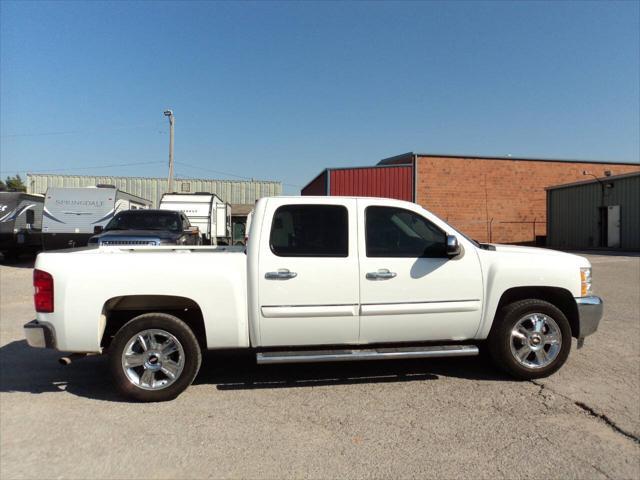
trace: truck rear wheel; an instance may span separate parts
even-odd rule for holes
[[[191,329],[180,319],[171,315],[159,313],[151,313],[141,315],[129,321],[117,332],[109,348],[109,365],[117,389],[128,398],[144,402],[155,402],[173,400],[190,385],[198,372],[201,362],[201,350]]]
[[[502,308],[497,317],[496,322],[487,342],[490,355],[494,363],[509,374],[520,379],[531,379],[545,377],[554,373],[565,363],[571,348],[571,328],[566,316],[557,307],[546,301],[535,299],[528,299],[514,302]]]

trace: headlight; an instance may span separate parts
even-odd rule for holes
[[[580,268],[581,286],[581,296],[584,297],[590,296],[592,293],[592,271],[591,267]]]

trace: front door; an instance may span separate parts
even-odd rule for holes
[[[474,247],[465,239],[457,238],[463,248],[463,253],[453,259],[446,256],[446,228],[441,221],[427,218],[428,213],[416,205],[392,207],[372,199],[358,199],[359,232],[361,324],[360,343],[448,340],[462,340],[474,338],[481,319],[482,291],[482,276],[478,257]]]
[[[268,199],[261,234],[254,238],[260,238],[258,280],[260,335],[259,345],[264,346],[289,345],[311,345],[357,343],[359,322],[358,264],[356,218],[356,201],[352,199],[337,199],[323,200],[323,204],[314,204],[312,199],[300,199],[296,205],[275,199]]]

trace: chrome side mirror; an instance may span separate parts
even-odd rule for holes
[[[457,237],[453,235],[447,235],[446,240],[446,252],[447,256],[452,257],[459,255],[461,252],[461,248],[458,241]]]

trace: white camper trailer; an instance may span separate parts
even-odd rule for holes
[[[133,209],[147,209],[151,207],[151,201],[136,196],[122,191],[110,185],[99,185],[95,187],[73,188],[48,188],[45,197],[42,227],[43,249],[48,250],[64,248],[86,246],[89,238],[93,235],[97,226],[104,227],[115,214],[121,211]]]
[[[188,218],[192,226],[197,226],[202,234],[204,244],[229,244],[230,240],[230,236],[231,210],[229,205],[223,201],[215,194],[204,192],[200,192],[192,194],[181,194],[177,193],[165,194],[162,196],[159,208],[166,210],[171,210],[183,212]]]
[[[20,192],[0,192],[0,252],[4,254],[5,258],[16,257],[22,253],[34,253],[40,249],[42,244],[41,233],[43,205],[44,197],[40,195]]]

